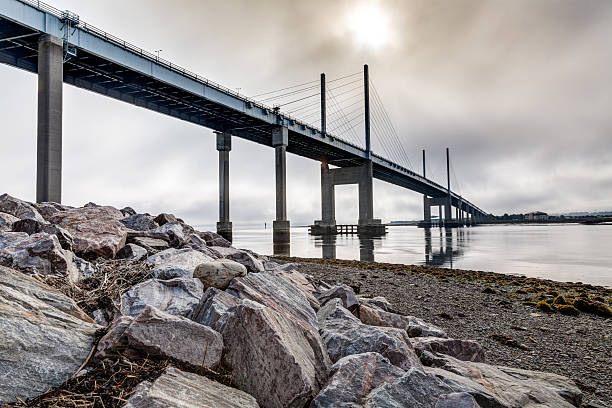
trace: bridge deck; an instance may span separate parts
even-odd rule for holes
[[[45,33],[61,38],[76,49],[76,55],[64,63],[64,82],[94,92],[218,131],[228,132],[235,136],[272,147],[271,129],[279,124],[289,129],[288,152],[341,167],[360,165],[367,156],[365,150],[339,138],[326,134],[281,112],[274,112],[272,108],[210,81],[81,21],[68,25],[62,11],[34,0],[1,0],[0,5],[0,62],[35,73],[38,71],[38,38]],[[371,158],[373,162],[373,174],[375,178],[433,197],[444,197],[448,194],[444,187],[382,157],[374,154]],[[460,201],[483,215],[483,211],[452,192],[453,205],[457,206]]]

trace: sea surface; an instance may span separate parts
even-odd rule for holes
[[[310,236],[307,227],[292,227],[290,247],[273,247],[271,228],[241,228],[235,225],[234,234],[234,246],[251,249],[262,254],[290,255],[300,257],[319,257],[409,264],[428,265],[451,268],[489,271],[564,281],[581,282],[612,287],[612,225],[548,224],[532,224],[528,225],[486,225],[445,230],[440,228],[422,229],[412,226],[389,226],[387,236],[375,239],[360,239],[355,234],[330,237]]]

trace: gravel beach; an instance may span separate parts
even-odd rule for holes
[[[365,296],[384,296],[402,312],[416,316],[441,327],[452,337],[476,340],[484,346],[488,363],[525,369],[547,371],[573,378],[584,393],[584,406],[612,407],[612,319],[582,312],[575,316],[565,315],[558,312],[548,313],[534,306],[539,299],[549,300],[561,294],[567,297],[578,295],[585,299],[599,299],[610,305],[612,290],[591,285],[558,282],[476,271],[462,271],[437,268],[368,262],[297,258],[274,258],[280,262],[300,262],[299,270],[322,280],[348,284]]]

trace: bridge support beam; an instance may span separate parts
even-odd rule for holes
[[[230,222],[229,199],[229,156],[231,149],[231,134],[220,132],[216,134],[217,138],[217,149],[219,152],[219,220],[217,223],[217,233],[231,242],[232,240],[232,223]]]
[[[431,227],[432,222],[431,221],[431,207],[430,198],[429,198],[425,195],[424,194],[423,199],[424,216],[423,223],[423,227],[427,228]]]
[[[36,198],[37,202],[51,201],[61,203],[62,148],[63,59],[63,40],[57,37],[49,35],[44,35],[39,39],[38,70],[38,116],[37,139],[37,167]]]
[[[275,151],[275,171],[276,193],[276,218],[273,222],[273,243],[276,245],[290,244],[290,223],[287,217],[286,186],[286,151],[288,143],[288,129],[285,127],[278,127],[273,130],[272,138]]]

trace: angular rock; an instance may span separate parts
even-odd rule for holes
[[[20,219],[32,219],[43,223],[46,221],[44,219],[36,209],[34,205],[30,203],[24,201],[13,197],[7,194],[2,194],[0,197],[0,212],[6,213],[11,215]]]
[[[316,330],[299,323],[289,315],[277,312],[268,307],[247,300],[240,305],[231,309],[222,331],[225,346],[223,360],[224,365],[231,371],[235,383],[239,388],[255,397],[260,405],[270,408],[293,408],[302,407],[317,394],[325,382],[330,365],[329,359]]]
[[[436,404],[435,408],[479,408],[481,407],[469,393],[462,392],[460,393],[453,393],[441,396]]]
[[[339,298],[341,300],[344,307],[350,310],[354,310],[360,304],[352,288],[344,284],[334,286],[321,294],[316,296],[318,300],[321,305],[325,305],[328,301],[335,298]]]
[[[168,367],[163,375],[156,379],[153,383],[145,381],[138,385],[126,404],[123,408],[248,408],[260,408],[254,398],[246,393],[226,386],[195,374],[181,371],[173,367]]]
[[[172,223],[177,222],[177,217],[172,214],[161,213],[156,218],[155,216],[154,220],[157,224],[161,226],[168,223]]]
[[[438,353],[451,356],[460,360],[478,362],[485,362],[485,353],[483,348],[478,342],[470,340],[462,340],[446,338],[428,337],[419,337],[417,338],[411,338],[411,342],[416,352],[419,356],[425,351],[432,353]]]
[[[192,278],[195,268],[202,263],[213,261],[211,257],[206,255],[199,251],[187,248],[181,249],[170,248],[147,258],[147,263],[152,266],[151,272],[156,278],[163,279],[171,279],[177,277],[187,277]]]
[[[73,209],[61,212],[51,217],[49,221],[67,230],[74,236],[74,250],[77,255],[86,259],[91,259],[101,256],[107,258],[113,258],[119,249],[121,249],[125,244],[127,236],[127,228],[119,221],[123,216],[120,211],[112,207],[96,206],[90,206],[88,207]]]
[[[36,396],[50,388],[59,386],[76,372],[89,354],[94,343],[94,335],[96,328],[92,321],[73,301],[57,291],[20,272],[14,271],[0,266],[0,405],[15,402],[18,397],[25,400]]]
[[[214,261],[203,263],[197,266],[194,271],[193,277],[199,279],[203,284],[205,288],[213,287],[220,289],[226,289],[232,280],[237,277],[242,277],[247,275],[246,267],[234,261],[226,259],[219,259]]]
[[[519,407],[566,408],[580,406],[582,394],[573,381],[566,377],[550,373],[532,371],[459,360],[449,356],[444,356],[446,363],[442,368],[426,368],[426,372],[436,376],[441,380],[452,387],[456,392],[469,392],[481,406]]]
[[[80,277],[86,278],[91,276],[95,274],[99,271],[99,266],[95,264],[78,257],[74,257],[73,263],[78,272]]]
[[[224,247],[228,248],[231,247],[231,242],[230,242],[218,234],[213,232],[196,232],[201,238],[205,240],[207,246],[213,246]]]
[[[0,234],[0,264],[26,273],[46,275],[53,274],[67,276],[71,281],[75,282],[79,280],[80,276],[76,268],[73,263],[73,255],[70,251],[65,251],[61,246],[56,236],[43,233],[39,233],[30,235],[20,232],[5,232]]]
[[[136,214],[127,217],[120,220],[127,228],[137,231],[145,231],[154,230],[160,226],[155,222],[151,216],[144,214]]]
[[[124,259],[138,261],[144,259],[148,254],[146,249],[137,245],[133,244],[127,244],[116,253],[116,258],[120,259]]]
[[[195,231],[190,227],[184,224],[177,221],[175,222],[166,223],[153,230],[153,232],[166,234],[170,240],[170,244],[172,247],[179,248],[185,244],[187,237]]]
[[[219,253],[220,253],[223,258],[230,259],[242,264],[246,267],[248,272],[262,272],[265,270],[261,261],[254,256],[250,253],[244,250],[237,249],[229,247],[230,248],[216,246],[210,247]]]
[[[162,251],[170,248],[169,242],[166,240],[154,238],[146,237],[136,237],[132,238],[128,238],[127,242],[136,245],[145,249],[149,253],[153,253],[158,251]]]
[[[240,304],[242,300],[224,291],[211,287],[204,292],[204,294],[199,303],[192,314],[191,319],[201,324],[211,327],[219,332],[222,328],[216,324],[223,316],[227,314],[229,309]]]
[[[300,288],[280,277],[267,273],[249,273],[247,276],[235,278],[230,284],[227,289],[228,293],[238,298],[251,300],[270,307],[279,312],[286,313],[316,329],[318,326],[317,317],[308,300]]]
[[[380,326],[393,327],[405,330],[410,337],[424,337],[428,336],[439,337],[447,337],[446,333],[441,329],[422,320],[413,316],[406,316],[386,311],[375,306],[373,307],[362,304],[359,307],[359,319],[365,324],[376,326]]]
[[[172,315],[147,305],[144,310],[136,317],[124,316],[114,321],[106,335],[99,341],[96,358],[101,360],[113,354],[124,353],[129,357],[146,356],[158,356],[164,358],[172,358],[196,366],[204,366],[212,369],[219,364],[223,348],[223,338],[219,333],[210,328],[183,317]]]
[[[316,290],[314,286],[310,281],[307,276],[295,270],[288,270],[285,268],[277,268],[266,272],[280,277],[302,290],[302,291],[307,298],[311,306],[315,312],[319,310],[321,305],[315,296]]]
[[[362,407],[369,393],[374,389],[386,383],[392,382],[404,375],[405,371],[393,365],[379,353],[370,352],[345,357],[341,359],[332,366],[328,383],[312,402],[310,408],[345,407]]]
[[[25,219],[19,220],[14,222],[12,226],[12,232],[24,232],[30,235],[37,233],[43,232],[43,226],[48,223],[39,221],[32,219]]]
[[[120,210],[122,214],[126,217],[132,216],[137,214],[137,213],[132,207],[126,206],[128,207],[125,207]]]
[[[359,302],[364,305],[374,308],[380,309],[390,313],[401,314],[398,310],[394,308],[392,304],[385,298],[381,296],[374,297],[370,298],[361,296],[358,296]]]
[[[16,217],[10,214],[4,213],[5,212],[0,212],[0,232],[5,231],[12,231],[12,226],[14,222],[19,221],[19,218]]]
[[[377,327],[363,324],[344,307],[340,299],[334,298],[322,307],[317,314],[321,336],[332,362],[336,362],[346,356],[370,352],[377,352],[389,359],[391,363],[405,370],[415,367],[422,368],[420,361],[411,346],[409,338],[404,330],[387,327]]]
[[[53,202],[45,202],[33,204],[38,212],[39,212],[44,219],[48,221],[52,216],[62,211],[65,211],[73,208],[74,207],[65,206],[61,204]]]
[[[30,235],[37,233],[44,232],[52,235],[56,235],[63,249],[71,251],[73,249],[74,239],[72,235],[66,230],[56,225],[50,224],[46,222],[43,223],[32,219],[22,219],[24,220],[19,220],[13,223],[12,228],[12,232],[24,232]]]
[[[119,309],[122,315],[127,316],[136,316],[142,312],[146,306],[152,306],[173,315],[188,317],[189,319],[203,294],[203,288],[202,283],[198,280],[190,278],[174,278],[176,279],[165,280],[151,279],[136,285],[121,296],[120,301]]]

